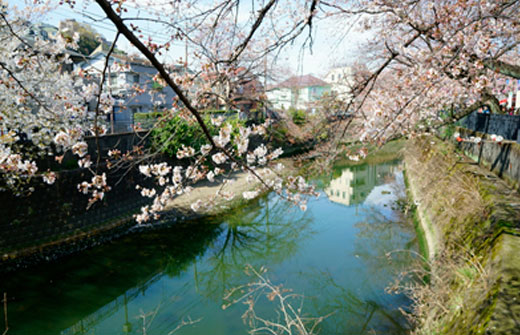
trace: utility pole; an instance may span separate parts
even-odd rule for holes
[[[267,93],[267,55],[268,54],[264,55],[264,94],[266,97]],[[266,102],[264,102],[263,105],[264,105],[263,112],[264,119],[267,119],[267,109]]]
[[[187,36],[188,24],[186,21],[185,28],[185,70],[187,73],[188,65],[188,38]]]

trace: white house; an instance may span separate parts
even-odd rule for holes
[[[269,87],[266,93],[268,99],[274,109],[285,109],[292,108],[305,110],[313,107],[314,103],[320,100],[323,95],[330,92],[330,85],[324,81],[311,75],[306,75],[302,76],[294,76],[276,85]]]
[[[345,66],[343,67],[336,67],[331,69],[327,74],[325,79],[331,86],[331,92],[340,99],[347,100],[351,98],[350,89],[354,82],[353,79],[353,71],[352,67]]]

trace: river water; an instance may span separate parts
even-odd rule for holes
[[[410,263],[412,256],[407,250],[416,251],[417,245],[413,227],[401,221],[391,207],[403,186],[400,162],[335,168],[331,174],[315,180],[321,191],[320,197],[309,202],[307,211],[303,212],[272,195],[268,195],[221,218],[176,224],[171,227],[127,236],[114,242],[47,264],[5,276],[0,281],[0,292],[8,292],[9,335],[102,334],[187,334],[222,335],[246,334],[250,329],[241,318],[247,306],[239,302],[223,310],[223,298],[228,290],[258,279],[243,271],[248,263],[256,269],[266,267],[265,275],[273,284],[280,285],[300,295],[291,302],[306,317],[328,316],[316,329],[322,334],[406,334],[408,325],[398,308],[406,309],[410,303],[404,295],[386,294],[385,287]],[[259,297],[254,310],[261,317],[276,321],[276,301]],[[198,321],[179,328],[183,321]]]

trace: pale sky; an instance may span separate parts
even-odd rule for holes
[[[280,61],[291,68],[292,72],[298,74],[307,74],[311,73],[317,76],[324,76],[332,65],[338,63],[348,63],[354,61],[358,53],[359,44],[370,38],[370,34],[349,31],[347,34],[344,30],[343,24],[325,24],[316,21],[314,35],[314,44],[311,52],[307,47],[302,54],[301,46],[308,32],[298,38],[293,45],[286,48],[280,55]],[[83,10],[82,1],[78,1],[77,10],[73,10],[66,6],[57,6],[57,9],[47,14],[41,21],[58,27],[60,21],[71,18],[79,22],[85,22],[89,24],[109,41],[115,36],[115,29],[108,20],[98,20],[94,22],[92,19],[103,19],[103,13],[96,4],[91,3]],[[185,56],[185,47],[183,41],[176,41],[168,54],[163,57],[166,62],[173,62]],[[166,41],[167,36],[160,33],[158,27],[150,23],[143,23],[142,27],[145,33],[153,33],[153,38],[158,42]],[[121,37],[117,47],[130,53],[134,52],[130,43]],[[32,0],[13,0],[8,4],[23,7],[28,3],[32,3]]]

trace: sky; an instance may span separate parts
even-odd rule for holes
[[[279,56],[278,62],[290,68],[291,72],[299,75],[312,74],[323,78],[333,64],[352,63],[359,56],[359,45],[371,38],[370,34],[349,31],[348,33],[342,31],[341,24],[325,24],[318,22],[313,33],[314,43],[312,49],[307,48],[302,51],[301,47],[308,32],[298,38],[293,45],[286,48]],[[89,5],[83,8],[85,2],[78,1],[77,10],[65,5],[61,6],[42,17],[41,21],[58,27],[60,21],[67,19],[74,19],[79,22],[84,22],[89,24],[109,41],[114,38],[116,31],[112,24],[107,20],[103,20],[103,11],[94,3],[89,1]],[[185,56],[185,45],[181,40],[173,43],[172,47],[162,60],[166,62],[174,62]],[[160,27],[151,23],[144,22],[141,26],[145,34],[151,34],[156,42],[166,41],[167,36],[161,32]],[[136,51],[127,40],[121,37],[117,47],[129,53]],[[15,5],[22,8],[33,2],[32,0],[9,0],[9,6]],[[248,16],[247,9],[243,9],[241,15]]]

